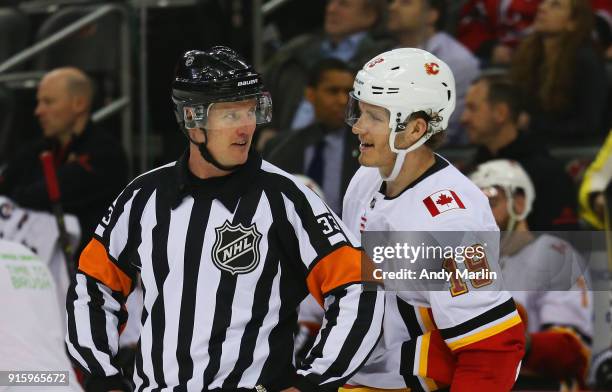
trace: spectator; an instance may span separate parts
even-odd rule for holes
[[[451,118],[447,132],[447,141],[451,144],[464,144],[468,141],[460,125],[459,117],[463,110],[464,100],[466,91],[472,81],[479,75],[479,63],[472,53],[454,38],[441,30],[445,23],[445,13],[446,5],[444,0],[391,0],[389,7],[389,14],[388,29],[401,47],[414,47],[423,49],[433,54],[448,64],[455,76],[456,88],[456,110]]]
[[[595,23],[598,40],[605,53],[606,60],[611,61],[612,59],[612,2],[609,0],[590,0],[595,14]]]
[[[356,156],[359,146],[359,140],[353,136],[349,129],[344,123],[345,110],[349,93],[352,89],[354,75],[348,65],[340,60],[331,58],[322,60],[311,72],[305,92],[305,97],[314,108],[315,114],[315,123],[293,133],[280,135],[269,143],[266,156],[270,162],[289,172],[296,174],[305,174],[315,181],[322,189],[326,200],[334,212],[340,214],[342,199],[351,178],[359,166]]]
[[[392,41],[375,38],[375,32],[383,25],[386,13],[386,0],[329,0],[326,7],[323,32],[300,36],[291,41],[276,54],[266,65],[264,76],[265,81],[275,101],[272,127],[278,131],[296,130],[311,124],[314,119],[314,110],[303,97],[303,93],[309,69],[323,58],[332,57],[348,62],[351,67],[356,69],[376,54],[392,46]]]
[[[475,165],[494,159],[508,159],[517,161],[524,167],[535,185],[537,197],[534,202],[533,209],[528,218],[529,227],[533,230],[571,230],[577,227],[576,208],[576,191],[573,183],[560,162],[551,157],[545,146],[535,141],[529,133],[519,131],[518,124],[520,109],[520,94],[511,82],[500,76],[489,76],[480,77],[468,90],[465,109],[461,118],[463,124],[466,128],[470,141],[479,147],[473,161]]]
[[[461,9],[457,35],[458,39],[480,58],[481,58],[486,66],[493,64],[509,64],[514,50],[519,42],[527,33],[534,19],[540,0],[512,0],[508,1],[496,0],[468,0]]]
[[[75,68],[58,68],[46,74],[38,87],[37,96],[38,103],[35,112],[43,131],[43,138],[23,147],[0,175],[0,193],[9,197],[22,207],[50,211],[51,207],[38,154],[49,149],[54,157],[64,211],[76,215],[81,227],[81,238],[87,239],[92,235],[98,220],[104,213],[115,195],[119,192],[126,181],[127,163],[120,144],[109,134],[94,127],[91,121],[90,116],[93,88],[91,81],[83,72]]]
[[[520,88],[526,102],[529,113],[528,129],[542,138],[567,141],[583,140],[588,135],[600,135],[604,129],[603,122],[607,88],[605,71],[603,62],[596,52],[591,37],[593,29],[593,13],[587,0],[545,0],[540,3],[534,25],[534,30],[520,45],[512,63],[511,74],[512,79]]]

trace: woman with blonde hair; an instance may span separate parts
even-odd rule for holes
[[[533,31],[521,44],[513,60],[511,71],[511,77],[520,88],[525,97],[529,116],[528,129],[541,136],[551,136],[557,140],[572,141],[590,135],[599,137],[604,127],[603,121],[605,106],[607,85],[604,64],[597,51],[592,37],[594,15],[588,0],[543,0],[540,5],[533,26]]]

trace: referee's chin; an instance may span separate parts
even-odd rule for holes
[[[249,151],[249,144],[231,151],[224,157],[229,161],[231,161],[228,166],[240,165],[245,163],[248,159]]]

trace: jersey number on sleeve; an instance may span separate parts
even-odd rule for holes
[[[331,213],[325,213],[315,217],[320,226],[322,233],[328,237],[332,236],[338,233],[341,233],[340,227],[338,225],[336,221]]]
[[[108,225],[110,222],[113,211],[113,205],[109,206],[108,210],[104,217],[102,218],[101,223],[104,227],[108,226]]]

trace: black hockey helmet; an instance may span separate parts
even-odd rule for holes
[[[179,124],[187,128],[205,128],[207,111],[212,103],[238,101],[255,98],[257,102],[257,124],[268,123],[271,119],[272,108],[270,95],[265,90],[260,76],[237,52],[230,48],[222,46],[216,46],[207,51],[193,50],[185,52],[177,64],[174,80],[172,84],[172,99],[174,103],[175,111]]]
[[[174,79],[172,85],[172,99],[177,120],[183,132],[190,142],[196,144],[203,158],[218,168],[224,170],[233,170],[242,165],[224,166],[212,155],[207,146],[208,141],[207,124],[208,114],[215,103],[253,100],[255,104],[254,108],[255,124],[261,124],[270,122],[272,114],[272,101],[269,93],[264,90],[261,76],[235,51],[225,46],[216,46],[207,51],[193,50],[185,52],[177,65]],[[191,138],[188,129],[200,128],[206,137],[204,142],[198,143]]]

